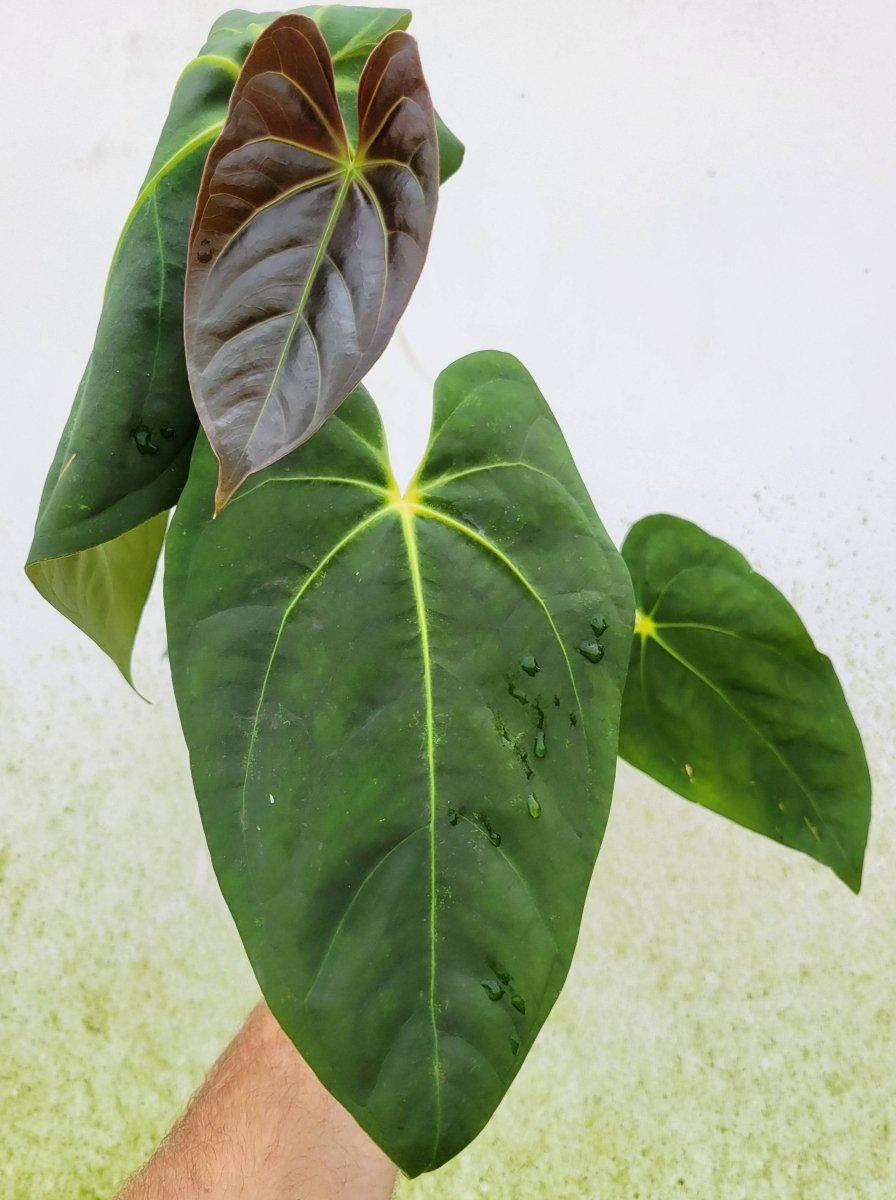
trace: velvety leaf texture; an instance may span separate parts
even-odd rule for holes
[[[855,891],[859,890],[870,816],[871,784],[861,740],[830,659],[819,652],[791,604],[734,549],[688,521],[657,514],[634,525],[621,549],[633,579],[638,613],[623,711],[619,753],[628,761],[683,796],[825,864]]]
[[[413,39],[401,30],[391,33],[373,50],[358,82],[358,142],[353,148],[342,120],[330,52],[316,25],[308,17],[287,15],[272,24],[253,46],[233,93],[225,128],[208,156],[190,240],[185,307],[186,352],[195,406],[221,466],[215,507],[219,510],[247,477],[280,458],[312,435],[363,377],[386,346],[418,280],[428,247],[438,196],[438,146],[432,106]]]
[[[248,483],[215,520],[210,519],[217,463],[202,436],[166,547],[166,609],[173,680],[206,834],[220,883],[272,1012],[320,1078],[400,1167],[412,1176],[438,1166],[464,1147],[486,1123],[518,1071],[566,976],[612,795],[622,686],[627,668],[633,611],[629,577],[593,509],[551,412],[527,372],[510,356],[487,351],[456,362],[437,381],[432,435],[422,469],[403,497],[392,479],[377,411],[362,389],[357,390],[311,440]]]
[[[158,516],[176,503],[185,480],[198,421],[189,390],[183,343],[183,301],[188,239],[206,156],[223,127],[229,101],[239,70],[258,35],[281,14],[233,10],[216,22],[204,47],[181,74],[149,172],[122,230],[110,269],[95,343],[46,481],[26,571],[42,595],[97,642],[130,679],[130,659],[137,626],[154,573],[166,522]],[[337,96],[351,137],[355,137],[357,81],[372,48],[391,32],[407,27],[411,14],[406,10],[334,6],[304,9],[316,20],[333,58]],[[442,179],[459,167],[464,148],[440,121],[439,134]]]

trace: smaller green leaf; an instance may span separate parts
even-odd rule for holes
[[[439,146],[439,179],[442,184],[458,170],[464,161],[465,146],[447,126],[438,113],[434,112],[437,137]]]
[[[371,51],[357,84],[358,139],[352,146],[340,110],[334,66],[326,41],[312,19],[289,14],[275,21],[255,42],[234,89],[224,129],[208,156],[190,239],[185,298],[185,343],[190,382],[197,411],[221,466],[215,506],[219,511],[249,475],[275,462],[310,437],[349,394],[383,352],[407,304],[425,261],[438,197],[438,146],[433,109],[414,40],[401,30],[390,33]]]
[[[681,795],[829,866],[854,892],[859,890],[870,815],[871,785],[862,742],[830,659],[818,651],[791,604],[734,549],[691,523],[672,516],[645,517],[632,528],[621,550],[633,579],[638,609],[630,668],[624,696],[620,749],[623,758]]]
[[[128,683],[133,684],[131,672],[131,654],[141,614],[150,589],[167,527],[167,512],[162,512],[113,539],[68,556],[50,559],[25,567],[28,576],[41,595],[96,643],[115,663]]]

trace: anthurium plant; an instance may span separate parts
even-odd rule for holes
[[[227,12],[179,80],[154,159],[115,250],[95,343],[44,489],[27,571],[38,590],[110,655],[128,680],[136,630],[164,543],[167,632],[174,687],[213,866],[270,1009],[322,1081],[407,1175],[430,1171],[457,1153],[483,1128],[517,1073],[564,983],[610,805],[618,754],[683,796],[817,860],[858,891],[869,818],[870,784],[861,742],[833,668],[786,599],[735,550],[691,523],[665,514],[638,521],[617,552],[600,521],[552,411],[522,364],[497,350],[474,353],[448,366],[435,383],[431,439],[411,485],[402,493],[391,471],[380,414],[361,381],[389,342],[423,267],[441,185],[461,164],[462,145],[435,114],[405,10],[327,7],[286,14]]]

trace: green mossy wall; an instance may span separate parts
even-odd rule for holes
[[[399,1200],[888,1200],[896,1184],[896,987],[893,777],[882,768],[892,740],[892,673],[881,658],[871,674],[854,666],[844,673],[876,771],[876,806],[864,892],[856,899],[826,871],[690,806],[624,768],[569,984],[518,1080],[488,1129],[467,1152],[433,1176],[399,1184]],[[208,864],[166,674],[157,613],[138,660],[141,684],[156,703],[147,706],[98,665],[89,647],[57,652],[5,681],[0,708],[0,1190],[4,1200],[89,1200],[107,1197],[153,1148],[253,1002],[257,991]]]

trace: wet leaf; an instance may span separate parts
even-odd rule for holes
[[[173,679],[202,816],[216,872],[270,1007],[321,1080],[402,1169],[413,1176],[447,1161],[477,1134],[501,1100],[558,995],[570,964],[588,885],[607,819],[615,769],[618,716],[631,636],[632,604],[628,573],[595,514],[554,418],[531,378],[515,359],[489,351],[449,366],[436,385],[433,430],[422,468],[403,498],[393,481],[376,408],[359,388],[311,440],[248,483],[214,521],[210,518],[218,465],[202,436],[166,547],[166,605]],[[602,613],[602,661],[591,663],[576,650]]]

